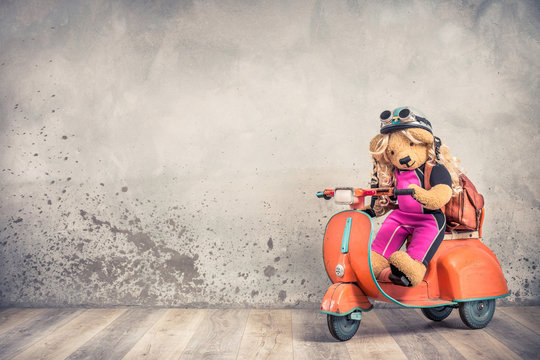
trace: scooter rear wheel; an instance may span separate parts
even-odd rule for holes
[[[336,339],[340,341],[346,341],[352,338],[358,330],[361,320],[355,320],[350,318],[350,315],[338,316],[327,314],[327,321],[329,330],[332,336]]]
[[[441,321],[447,318],[451,313],[453,309],[452,307],[448,306],[442,306],[440,307],[422,308],[421,310],[424,315],[425,316],[429,319],[435,321]]]
[[[482,300],[466,302],[459,303],[459,310],[460,316],[462,320],[469,328],[476,329],[480,329],[485,327],[491,320],[495,311],[495,299],[491,299],[487,300]]]

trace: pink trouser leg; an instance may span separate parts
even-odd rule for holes
[[[442,224],[438,224],[438,222],[434,216],[426,214],[424,219],[418,219],[414,224],[415,228],[413,234],[410,244],[407,249],[407,252],[411,258],[424,263],[426,267],[434,253],[438,248],[444,236],[444,216],[439,219]]]
[[[394,252],[400,248],[412,229],[412,227],[408,225],[403,225],[398,212],[393,211],[384,221],[373,242],[371,249],[377,253],[383,255],[386,259]]]
[[[411,258],[422,262],[427,266],[432,256],[439,246],[444,234],[444,228],[445,224],[444,215],[406,213],[399,210],[393,210],[384,221],[373,242],[371,249],[387,258],[401,247],[408,234],[412,234],[411,242],[406,251]]]

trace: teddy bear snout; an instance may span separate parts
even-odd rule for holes
[[[407,156],[402,158],[399,161],[399,163],[402,165],[408,165],[408,164],[411,160],[410,156]]]

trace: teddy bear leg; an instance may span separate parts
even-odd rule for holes
[[[383,256],[373,251],[371,251],[371,264],[373,272],[375,278],[378,278],[382,270],[389,266],[389,263],[387,259]]]
[[[414,287],[421,283],[426,273],[426,266],[421,262],[411,258],[405,251],[396,251],[389,257],[388,261],[391,265],[392,273],[390,276],[390,280],[397,285]]]

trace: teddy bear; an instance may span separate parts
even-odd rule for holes
[[[443,238],[446,225],[445,215],[441,209],[460,190],[457,163],[451,158],[448,147],[442,144],[439,138],[434,136],[431,124],[420,112],[409,107],[400,107],[391,111],[387,110],[381,113],[381,132],[370,141],[369,149],[373,159],[372,187],[394,187],[398,189],[414,189],[414,194],[395,197],[381,196],[372,198],[371,205],[363,209],[372,216],[380,216],[389,213],[372,243],[371,252],[373,274],[378,277],[382,270],[390,266],[391,271],[390,280],[397,285],[414,287],[421,283],[427,270],[427,266],[437,250]],[[431,168],[429,180],[431,187],[428,191],[423,181],[427,162]],[[406,251],[399,250],[408,239]]]

